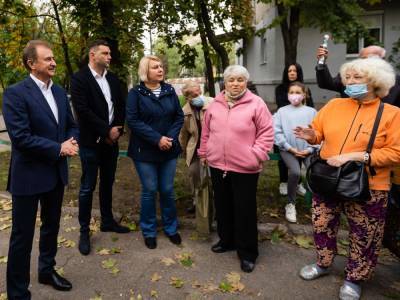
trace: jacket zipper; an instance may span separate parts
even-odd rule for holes
[[[352,121],[351,125],[347,134],[340,150],[339,155],[341,154],[345,144],[348,138],[352,128],[354,124],[354,122],[358,114],[361,107],[361,104],[359,104],[358,108],[354,117]]]
[[[362,126],[362,122],[359,126],[359,127],[355,135],[354,140],[355,142],[356,140],[356,139],[361,129]]]
[[[227,176],[227,172],[226,168],[227,170],[226,155],[226,135],[224,135],[224,158],[225,168],[224,172],[222,176],[222,178],[225,178]],[[227,122],[228,124],[230,112],[231,108],[230,109],[229,104],[226,103],[228,106]]]

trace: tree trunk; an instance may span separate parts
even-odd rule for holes
[[[127,84],[126,77],[127,73],[126,69],[121,60],[121,54],[119,50],[118,33],[119,32],[115,29],[119,27],[115,23],[114,13],[115,9],[114,5],[113,0],[98,0],[98,6],[100,13],[101,19],[101,23],[99,32],[102,32],[104,35],[104,39],[109,43],[112,57],[111,64],[114,68],[119,77],[120,80],[127,89]]]
[[[207,40],[205,31],[204,30],[204,25],[200,14],[197,14],[197,20],[200,36],[201,37],[203,54],[206,68],[205,72],[207,85],[209,94],[211,97],[215,97],[215,83],[214,79],[213,72],[212,62],[210,58],[209,48]]]
[[[66,74],[64,86],[69,91],[69,87],[70,79],[73,73],[73,69],[70,61],[68,45],[66,41],[64,32],[63,28],[59,14],[57,5],[54,0],[50,0],[53,7],[55,14],[55,18],[60,36],[61,40],[62,50],[63,48],[64,60],[67,72]]]
[[[204,25],[205,31],[207,37],[209,42],[219,56],[221,60],[222,67],[225,71],[225,68],[229,66],[229,59],[228,54],[224,46],[220,43],[219,43],[213,30],[210,21],[209,12],[208,12],[206,0],[197,0],[198,4],[199,4],[201,17]]]
[[[298,37],[300,26],[299,21],[300,23],[300,11],[299,7],[291,7],[289,11],[286,10],[283,5],[278,3],[277,8],[279,16],[284,16],[290,14],[280,25],[281,30],[284,44],[285,58],[285,66],[287,66],[296,63],[297,59],[297,53]]]

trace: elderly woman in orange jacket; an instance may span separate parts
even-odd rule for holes
[[[311,144],[318,144],[323,143],[320,153],[321,158],[326,159],[329,165],[338,167],[351,160],[360,161],[374,168],[377,174],[373,176],[369,175],[370,198],[362,202],[348,201],[335,197],[324,197],[315,194],[313,198],[312,211],[312,219],[314,231],[314,238],[318,258],[316,263],[303,267],[299,275],[306,280],[312,280],[328,273],[336,252],[336,238],[338,230],[341,211],[345,214],[348,220],[350,235],[349,256],[345,271],[346,277],[339,294],[340,299],[359,299],[361,294],[361,283],[370,278],[376,265],[383,235],[386,210],[390,185],[390,173],[392,165],[400,162],[400,133],[398,129],[400,122],[400,109],[389,104],[384,104],[384,109],[371,154],[365,153],[381,98],[385,97],[395,81],[395,74],[391,65],[379,58],[358,59],[343,65],[340,73],[349,98],[332,99],[318,113],[310,127],[296,127],[295,132],[299,138],[303,138]]]

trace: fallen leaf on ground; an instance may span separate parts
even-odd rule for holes
[[[89,299],[92,300],[102,300],[102,297],[100,295],[96,295],[95,297]]]
[[[338,245],[337,249],[337,251],[338,249],[337,254],[341,256],[345,256],[346,257],[348,253],[347,247],[344,247],[340,245]]]
[[[9,223],[5,224],[0,225],[0,231],[2,231],[11,227],[11,224]]]
[[[206,293],[210,293],[214,292],[218,290],[218,286],[213,283],[206,283],[202,288],[201,290]]]
[[[165,264],[166,266],[170,266],[176,263],[172,258],[167,257],[163,257],[161,260],[161,262]]]
[[[181,264],[185,267],[192,267],[193,263],[192,254],[187,252],[182,252],[184,253],[179,253],[175,255],[176,259],[180,261]]]
[[[66,214],[63,218],[64,221],[71,219],[72,219],[72,215],[68,214]]]
[[[297,244],[299,246],[303,248],[308,249],[312,247],[313,247],[314,243],[313,244],[313,239],[309,236],[301,235],[299,235],[295,237],[295,241]]]
[[[7,300],[7,294],[5,293],[1,293],[0,296],[0,300]]]
[[[158,273],[154,273],[151,278],[151,281],[154,282],[158,281],[163,277],[158,274]]]
[[[350,243],[349,240],[344,239],[340,239],[339,241],[339,245],[340,244],[344,246],[349,246]]]
[[[129,229],[131,231],[138,231],[138,228],[135,222],[130,222],[125,224]]]
[[[65,273],[63,267],[57,267],[56,265],[55,269],[58,274],[63,277],[64,277]]]
[[[103,260],[102,263],[102,267],[106,269],[110,269],[114,267],[116,265],[117,261],[114,259],[110,258],[106,260]]]
[[[112,254],[117,254],[122,252],[121,248],[117,247],[113,247],[110,249]]]
[[[101,248],[101,249],[97,251],[97,254],[102,256],[105,255],[110,255],[111,253],[110,249],[105,248]]]
[[[77,229],[77,227],[67,227],[65,230],[65,232],[70,232],[78,230]]]
[[[4,211],[11,211],[12,209],[12,204],[11,200],[2,199],[1,201],[0,199],[0,209]]]
[[[10,221],[12,220],[11,216],[6,216],[4,217],[0,217],[0,222],[9,221]]]
[[[151,290],[150,295],[152,298],[158,298],[158,292],[154,290]]]
[[[119,240],[118,236],[114,235],[111,236],[111,241],[113,242],[117,242]]]
[[[288,230],[286,226],[279,224],[272,230],[271,235],[271,242],[272,244],[276,244],[280,242],[282,238],[286,235]]]
[[[6,264],[8,261],[8,256],[0,256],[0,263]]]
[[[174,286],[176,288],[180,288],[184,285],[184,281],[182,279],[175,277],[171,277],[170,285]]]
[[[67,240],[61,244],[66,248],[72,248],[76,246],[76,243],[74,241],[70,240]]]
[[[239,273],[235,272],[230,272],[230,273],[226,275],[226,279],[229,284],[230,284],[231,288],[231,292],[239,292],[243,291],[245,287],[243,283],[239,282],[241,278]]]
[[[221,292],[225,293],[232,292],[232,286],[229,282],[223,281],[219,284],[219,288]]]

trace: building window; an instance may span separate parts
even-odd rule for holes
[[[362,16],[362,21],[366,24],[367,28],[367,34],[363,37],[355,36],[348,40],[346,44],[347,48],[347,56],[350,57],[358,56],[359,51],[363,48],[372,45],[381,44],[383,41],[382,37],[383,27],[383,23],[382,19],[383,15],[380,13],[376,14],[369,14],[371,15]]]
[[[260,63],[262,64],[266,64],[267,62],[267,40],[266,33],[265,33],[261,36],[260,53],[260,59],[261,57]]]

